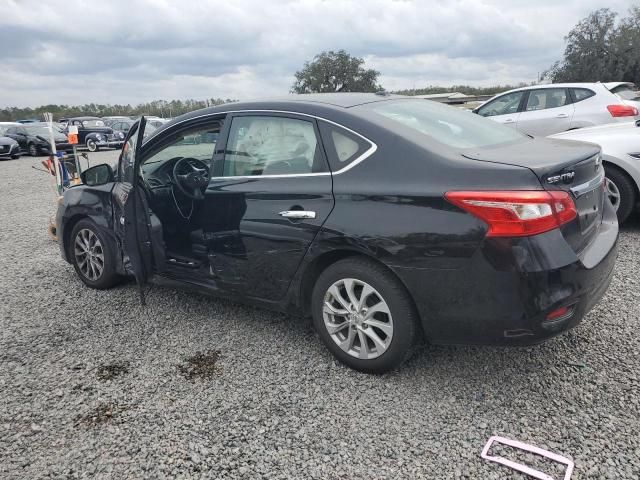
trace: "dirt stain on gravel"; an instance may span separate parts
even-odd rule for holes
[[[116,411],[120,409],[115,403],[108,403],[106,404],[100,404],[94,409],[85,414],[80,415],[76,417],[75,426],[83,425],[90,427],[104,424],[111,421],[115,415]]]
[[[102,365],[97,369],[97,376],[99,380],[106,381],[111,380],[121,375],[129,373],[129,362],[123,362],[121,363],[117,363]]]
[[[216,350],[210,350],[204,353],[198,352],[192,356],[187,358],[183,364],[178,365],[178,369],[183,376],[190,381],[198,378],[207,379],[220,375],[222,372],[221,366],[216,365],[220,357],[220,351]]]

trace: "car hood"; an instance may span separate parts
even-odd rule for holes
[[[12,145],[17,143],[14,139],[10,138],[11,137],[0,136],[0,145]]]

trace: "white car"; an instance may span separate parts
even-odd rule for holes
[[[621,124],[611,124],[569,131],[553,135],[551,138],[588,142],[598,144],[602,149],[603,164],[605,168],[607,193],[617,211],[618,218],[620,223],[624,222],[633,211],[639,198],[640,186],[640,121]]]
[[[472,111],[473,112],[517,129],[527,134],[535,136],[545,136],[569,130],[609,123],[627,122],[639,118],[640,98],[634,84],[623,82],[611,83],[576,83],[539,85],[520,88],[503,93],[494,97]]]

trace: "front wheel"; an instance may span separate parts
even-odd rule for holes
[[[19,153],[11,155],[11,158],[15,160],[15,159],[19,159],[20,158],[20,154]]]
[[[605,167],[606,181],[606,192],[612,204],[616,210],[618,221],[621,224],[628,218],[634,209],[636,198],[636,191],[631,179],[622,171],[614,167]]]
[[[383,266],[364,258],[353,258],[340,261],[327,268],[320,276],[315,284],[312,296],[312,311],[315,328],[324,343],[337,359],[351,368],[368,373],[381,373],[394,369],[409,357],[417,335],[417,317],[408,294],[397,278]]]
[[[28,149],[30,156],[34,157],[38,156],[39,152],[37,147],[35,144],[31,143],[30,145],[29,143]]]
[[[69,251],[74,268],[77,274],[84,283],[91,288],[102,289],[110,288],[118,282],[119,277],[116,271],[116,259],[112,242],[98,229],[95,223],[88,219],[82,219],[74,226],[70,238]]]
[[[95,152],[99,150],[99,148],[95,140],[91,139],[87,139],[86,141],[86,145],[87,149],[91,152]]]

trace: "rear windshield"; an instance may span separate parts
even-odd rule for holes
[[[503,144],[521,140],[526,137],[514,129],[504,126],[475,114],[470,111],[440,104],[434,101],[421,99],[413,99],[371,103],[364,106],[377,114],[423,134],[445,145],[456,148],[468,148],[485,147]]]
[[[105,125],[103,121],[99,119],[91,119],[87,120],[83,120],[82,123],[84,127],[104,127]]]
[[[638,89],[635,85],[630,85],[624,84],[626,85],[620,85],[612,89],[611,92],[615,94],[620,98],[624,100],[639,100],[640,98],[639,94]]]

